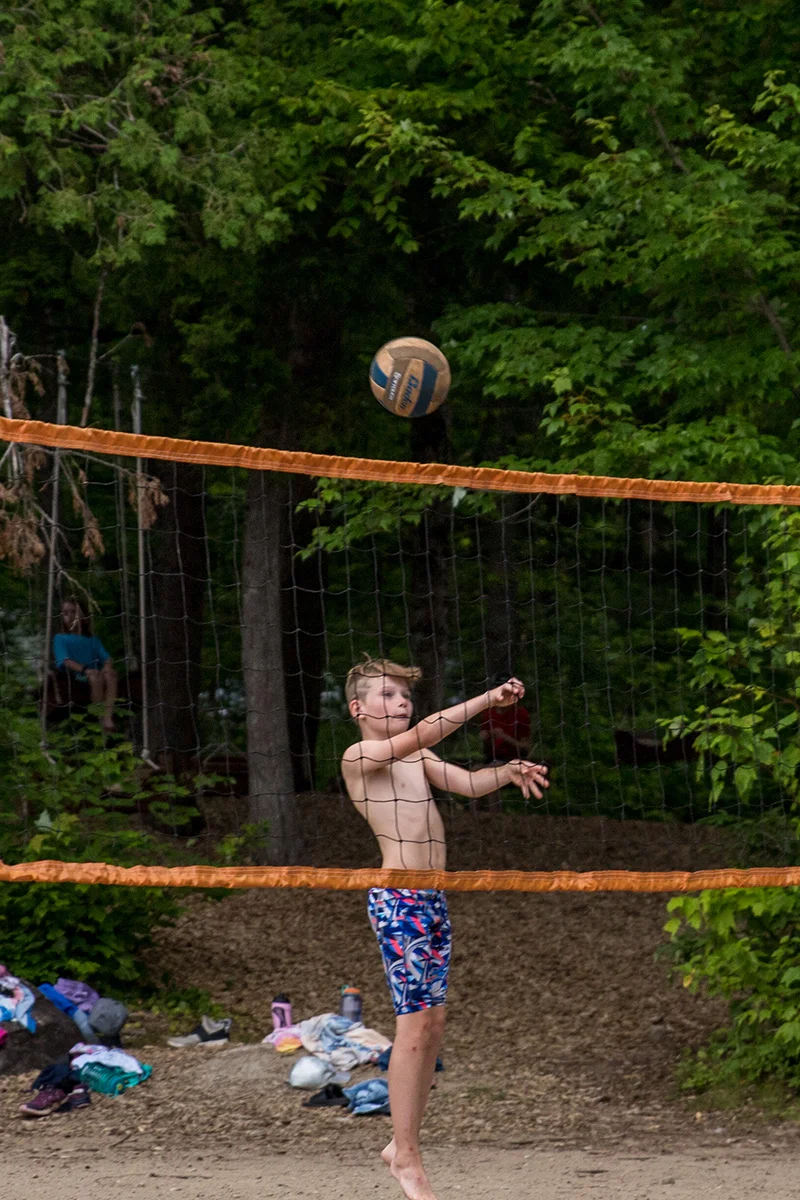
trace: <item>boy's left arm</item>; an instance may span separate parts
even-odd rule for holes
[[[527,799],[531,794],[540,800],[543,795],[542,789],[549,787],[546,766],[519,759],[497,767],[488,767],[471,770],[445,762],[429,748],[423,751],[425,773],[429,782],[440,790],[476,798],[481,797],[509,784],[516,785]]]

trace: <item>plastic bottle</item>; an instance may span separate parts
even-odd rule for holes
[[[340,1015],[354,1022],[360,1022],[362,1018],[362,997],[359,989],[352,986],[342,985],[341,990]]]
[[[272,1004],[272,1013],[273,1027],[275,1030],[288,1027],[292,1025],[292,1012],[291,1005],[288,995],[281,993],[274,997]]]

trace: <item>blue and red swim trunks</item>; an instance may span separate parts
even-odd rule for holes
[[[400,1016],[445,1004],[451,951],[451,926],[444,893],[440,890],[372,888],[368,895],[369,918],[380,947],[395,1014]]]

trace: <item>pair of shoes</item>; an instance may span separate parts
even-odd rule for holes
[[[76,1086],[66,1097],[62,1103],[55,1110],[57,1114],[70,1112],[83,1107],[89,1106],[91,1102],[89,1090],[86,1086],[81,1084]]]
[[[65,1101],[67,1094],[63,1089],[55,1087],[46,1087],[41,1089],[19,1107],[19,1112],[26,1116],[39,1117],[46,1116],[55,1111]]]
[[[228,1043],[232,1021],[229,1017],[218,1021],[204,1015],[199,1025],[192,1031],[185,1035],[169,1038],[167,1044],[175,1048],[183,1048],[198,1045],[210,1047],[220,1047]]]

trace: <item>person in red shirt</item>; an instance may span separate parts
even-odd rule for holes
[[[482,716],[480,726],[480,736],[484,751],[484,759],[487,764],[498,762],[506,763],[517,758],[527,759],[530,747],[531,731],[531,720],[529,712],[520,703],[504,708],[494,707],[486,710]]]

